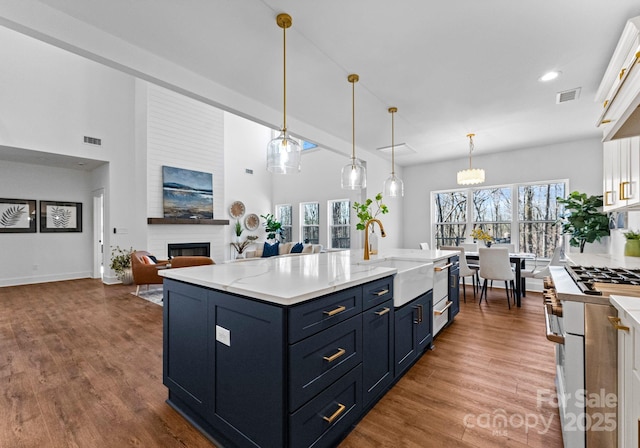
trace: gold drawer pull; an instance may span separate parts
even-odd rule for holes
[[[612,199],[614,196],[614,192],[612,191],[605,191],[604,200],[605,198],[605,206],[609,206],[614,205],[614,203]]]
[[[375,313],[376,315],[381,316],[387,314],[390,310],[390,308],[386,307],[379,311],[376,311]]]
[[[338,351],[333,355],[328,357],[324,357],[322,358],[328,362],[332,362],[338,358],[342,356],[346,353],[346,350],[341,348],[338,348]]]
[[[615,329],[629,332],[629,327],[620,324],[621,320],[620,318],[613,316],[608,316],[608,319]]]
[[[621,182],[620,185],[620,190],[619,194],[620,200],[627,200],[632,198],[632,195],[628,195],[626,186],[630,185],[630,182]]]
[[[375,293],[374,294],[378,296],[381,296],[386,294],[389,293],[389,289],[384,289],[380,291]]]
[[[329,423],[333,423],[333,421],[345,411],[346,407],[345,405],[338,403],[338,408],[330,417],[324,416],[323,415],[323,419]]]
[[[445,307],[441,310],[434,310],[434,315],[441,315],[445,313],[445,312],[453,303],[452,301],[448,301]]]
[[[330,311],[323,311],[323,315],[324,314],[328,316],[333,316],[337,314],[346,310],[346,307],[344,306],[340,306]]]
[[[434,269],[434,271],[439,272],[443,271],[447,269],[452,266],[453,266],[453,263],[449,263],[443,266],[436,266]]]
[[[622,68],[620,73],[619,74],[619,79],[622,79],[623,78],[626,71],[626,68]]]

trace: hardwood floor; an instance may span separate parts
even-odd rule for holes
[[[131,295],[132,286],[104,286],[99,280],[82,280],[0,288],[0,447],[190,447],[213,447],[211,443],[166,404],[167,390],[162,384],[162,308]],[[503,289],[489,291],[489,303],[480,307],[471,300],[463,305],[455,323],[440,334],[434,343],[435,350],[428,352],[366,416],[340,446],[344,448],[383,447],[464,447],[523,446],[553,448],[562,446],[557,409],[545,400],[537,407],[538,391],[554,392],[553,344],[546,342],[540,296],[531,292],[520,309],[507,310]],[[498,426],[496,415],[506,417],[507,425]],[[546,432],[542,418],[551,425]],[[526,421],[537,426],[525,428]]]

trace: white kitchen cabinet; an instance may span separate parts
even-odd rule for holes
[[[640,207],[640,136],[605,142],[603,150],[603,195],[604,211],[634,209]]]

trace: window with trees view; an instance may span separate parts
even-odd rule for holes
[[[292,206],[289,204],[284,204],[280,205],[276,205],[276,218],[281,224],[282,234],[284,241],[288,242],[292,242]]]
[[[491,235],[496,243],[513,243],[517,251],[533,253],[542,258],[550,258],[556,245],[560,243],[561,235],[561,226],[554,225],[562,209],[556,198],[565,196],[566,181],[544,182],[437,192],[432,193],[434,231],[436,247],[443,245],[454,245],[471,239],[467,236],[473,228],[480,227]]]
[[[319,244],[319,203],[317,202],[300,203],[302,220],[301,229],[301,238],[303,242],[313,244]]]
[[[336,200],[328,202],[329,218],[329,244],[331,248],[342,248],[346,249],[350,248],[350,200]]]

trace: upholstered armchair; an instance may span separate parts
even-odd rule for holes
[[[136,295],[139,295],[140,285],[163,284],[163,278],[158,273],[161,269],[170,267],[175,268],[215,264],[211,258],[202,256],[181,256],[175,257],[171,260],[158,260],[154,262],[150,257],[151,254],[145,251],[136,251],[131,254],[131,264],[134,284],[136,285]]]

